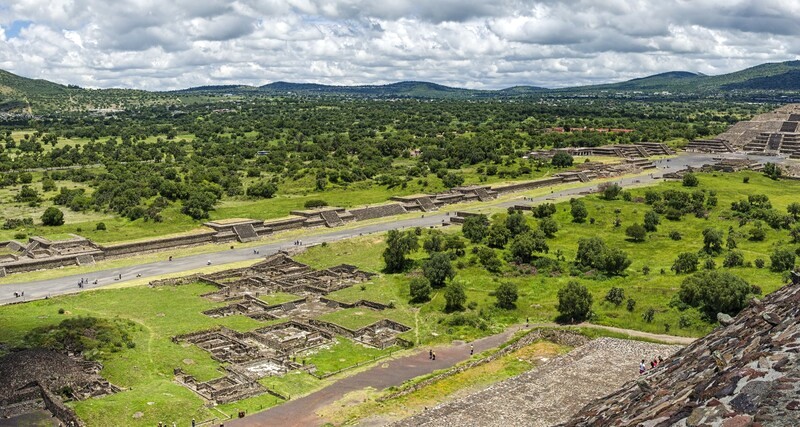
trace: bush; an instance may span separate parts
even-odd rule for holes
[[[724,233],[718,229],[712,228],[705,228],[702,233],[704,244],[703,249],[706,253],[712,255],[717,254],[721,252],[723,248],[723,241]]]
[[[386,264],[385,271],[388,273],[397,273],[406,269],[410,264],[406,256],[410,253],[418,249],[419,246],[416,232],[411,230],[404,232],[396,230],[390,230],[387,234],[387,246],[382,255]]]
[[[619,307],[623,301],[625,297],[624,290],[621,288],[616,287],[612,287],[605,296],[605,300]]]
[[[563,320],[578,321],[586,320],[590,313],[593,300],[591,295],[586,287],[575,281],[571,281],[558,291],[558,310]]]
[[[51,206],[46,209],[41,218],[43,224],[47,226],[59,226],[64,224],[64,217],[63,212],[59,209],[55,207]]]
[[[555,204],[551,203],[543,203],[532,208],[532,213],[534,217],[538,218],[542,218],[549,217],[556,213],[556,208]]]
[[[766,232],[761,225],[761,223],[757,221],[754,227],[749,230],[750,235],[749,240],[754,241],[763,241],[766,237]]]
[[[570,201],[571,207],[571,214],[573,218],[573,222],[580,223],[584,222],[588,215],[588,211],[583,201],[576,199]]]
[[[478,247],[477,250],[477,255],[480,262],[488,272],[497,273],[502,269],[503,263],[497,255],[497,254],[493,249],[486,247]]]
[[[19,232],[14,234],[14,239],[17,240],[23,240],[27,238],[27,234],[23,232]]]
[[[794,268],[795,259],[795,255],[790,249],[786,248],[778,248],[773,251],[771,258],[771,265],[770,270],[774,272],[783,272],[791,270]]]
[[[646,231],[653,232],[657,231],[657,227],[660,223],[660,217],[655,211],[651,210],[644,214],[644,221],[643,225]]]
[[[696,187],[699,183],[699,181],[697,177],[692,173],[686,173],[683,177],[682,181],[682,185],[685,187]]]
[[[748,295],[754,290],[746,281],[726,271],[718,270],[714,271],[704,271],[688,277],[682,282],[678,295],[679,300],[687,305],[698,308],[710,319],[715,318],[716,314],[722,312],[733,316],[746,306]]]
[[[540,220],[539,225],[539,230],[544,233],[545,237],[552,238],[558,230],[559,226],[557,222],[553,219],[549,217],[547,217]]]
[[[274,196],[278,189],[276,184],[271,182],[263,181],[258,182],[254,183],[248,187],[246,192],[247,196],[251,197],[260,198],[271,198]]]
[[[99,231],[103,231],[107,230],[107,227],[105,223],[104,222],[100,222],[96,224],[96,230]]]
[[[669,236],[671,240],[678,241],[682,239],[682,236],[680,232],[676,230],[674,230],[670,232]]]
[[[547,253],[549,249],[543,233],[537,230],[537,232],[527,232],[520,234],[511,242],[510,249],[511,256],[519,262],[526,263],[530,263],[534,258],[534,253]]]
[[[755,262],[755,266],[760,269],[761,267],[762,269],[765,265],[765,263],[764,259],[760,258],[756,258],[754,262]]]
[[[65,313],[65,309],[63,308],[59,308],[58,310],[58,314],[63,314]]]
[[[636,304],[636,301],[632,298],[628,298],[626,306],[626,308],[629,312],[633,312],[635,308]]]
[[[503,282],[497,289],[495,295],[497,299],[497,306],[504,309],[514,309],[516,306],[516,302],[518,298],[518,292],[517,285],[513,283]]]
[[[723,266],[727,268],[739,267],[744,265],[744,256],[742,252],[737,250],[731,250],[726,256],[723,262]]]
[[[745,184],[749,183],[750,178],[748,176],[744,176],[746,177],[743,177],[742,182]]]
[[[311,200],[307,200],[304,204],[305,209],[311,209],[328,206],[328,204],[326,201],[319,199],[309,199]]]
[[[671,268],[677,274],[689,273],[697,271],[697,268],[699,261],[697,254],[689,252],[684,252],[679,254]]]
[[[655,309],[653,308],[649,308],[643,313],[642,317],[645,322],[650,323],[654,320],[655,313]]]
[[[618,197],[622,190],[622,188],[616,183],[603,183],[598,186],[598,188],[602,193],[602,197],[606,200],[614,200]]]

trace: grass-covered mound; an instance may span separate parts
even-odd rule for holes
[[[107,353],[114,353],[126,348],[135,348],[135,343],[131,334],[138,328],[136,324],[130,321],[104,319],[90,316],[80,316],[72,318],[68,318],[55,325],[42,326],[33,329],[24,336],[24,346],[30,348],[41,348],[78,354],[90,359],[96,359]]]

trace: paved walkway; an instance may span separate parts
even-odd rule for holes
[[[0,305],[77,292],[97,288],[140,278],[150,278],[192,270],[202,269],[210,259],[214,265],[219,265],[256,259],[273,254],[279,250],[293,247],[293,242],[288,240],[258,246],[176,258],[170,262],[166,260],[121,268],[111,269],[45,280],[0,285]],[[305,245],[342,240],[365,234],[384,232],[393,229],[436,226],[450,219],[445,212],[433,212],[424,214],[417,218],[371,224],[344,229],[334,229],[326,233],[299,237]],[[669,160],[657,160],[658,169],[653,170],[653,174],[619,179],[614,181],[625,187],[652,184],[659,180],[662,173],[684,168],[688,165],[698,167],[713,160],[713,155],[681,155]],[[554,191],[550,194],[528,199],[524,201],[519,199],[482,205],[481,210],[488,208],[507,207],[523,203],[535,203],[557,198],[575,197],[594,189],[598,183],[588,183],[579,187]],[[81,278],[87,278],[89,282],[82,288],[77,288]],[[24,291],[25,298],[14,298],[13,292]],[[452,205],[451,210],[457,210],[459,205]],[[253,253],[254,248],[259,251],[259,256]]]
[[[435,362],[429,359],[427,347],[414,354],[381,363],[367,370],[340,380],[318,391],[297,399],[289,401],[273,408],[243,418],[226,421],[224,425],[239,427],[274,426],[298,427],[317,426],[326,423],[315,412],[333,403],[342,398],[348,393],[370,387],[380,390],[393,386],[397,386],[408,380],[439,370],[449,368],[470,358],[469,345],[472,344],[476,353],[495,348],[506,342],[516,332],[525,327],[521,325],[512,327],[502,333],[483,338],[470,343],[459,342],[451,345],[433,347],[436,357]],[[586,323],[582,323],[575,326],[608,330],[632,336],[658,340],[666,343],[688,345],[696,339],[649,333]],[[553,323],[537,323],[529,325],[529,328],[544,327],[554,327],[565,328],[569,327]]]

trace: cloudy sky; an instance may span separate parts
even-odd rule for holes
[[[122,87],[162,90],[209,84],[264,84],[274,81],[315,82],[333,84],[365,84],[420,80],[471,88],[499,88],[522,84],[556,87],[624,80],[677,69],[716,75],[763,63],[800,58],[800,0],[787,0],[411,0],[0,0],[0,68],[28,77],[92,87]]]

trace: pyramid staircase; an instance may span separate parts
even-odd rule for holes
[[[428,212],[435,211],[438,209],[431,199],[428,197],[421,197],[416,200],[418,205],[421,207],[424,212]]]
[[[334,227],[339,226],[344,224],[343,220],[340,217],[336,211],[330,210],[320,212],[320,215],[325,222],[327,227]]]
[[[247,242],[256,240],[260,239],[255,229],[252,224],[238,224],[232,227],[235,234],[240,242]]]

